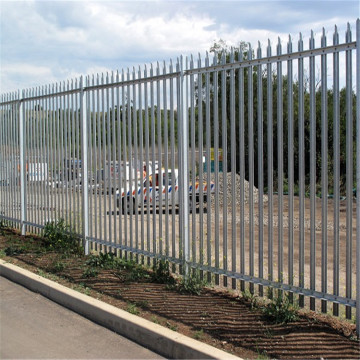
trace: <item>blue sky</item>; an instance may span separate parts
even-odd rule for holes
[[[331,45],[335,23],[340,31],[340,42],[344,41],[347,22],[350,22],[355,40],[355,23],[360,14],[359,0],[343,1],[328,0],[319,1],[307,0],[259,1],[255,0],[221,1],[87,1],[6,1],[0,0],[0,51],[0,93],[49,84],[71,78],[146,64],[158,61],[174,59],[180,55],[204,54],[216,40],[223,39],[230,45],[236,45],[242,40],[250,43],[255,47],[259,41],[265,47],[269,38],[274,46],[280,36],[284,50],[290,33],[296,49],[299,32],[303,33],[306,47],[311,28],[319,45],[323,26]]]

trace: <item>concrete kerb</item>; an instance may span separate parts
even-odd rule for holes
[[[208,345],[175,332],[110,305],[66,287],[2,260],[0,260],[0,275],[33,291],[38,293],[63,306],[109,329],[134,341],[143,346],[168,358],[179,359],[222,359],[237,360],[241,359],[235,356]]]

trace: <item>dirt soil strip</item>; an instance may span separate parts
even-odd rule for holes
[[[59,259],[56,254],[49,252],[43,254],[35,253],[24,253],[11,256],[4,256],[3,260],[13,263],[30,271],[47,277],[67,287],[72,288],[116,307],[133,313],[154,323],[196,339],[243,358],[254,359],[260,358],[295,359],[360,359],[359,341],[355,340],[355,324],[330,316],[303,310],[300,314],[299,320],[286,324],[278,324],[268,321],[259,309],[252,307],[252,301],[240,293],[208,288],[203,290],[200,295],[181,294],[173,290],[169,290],[165,284],[158,284],[145,279],[133,281],[124,280],[124,276],[113,270],[100,269],[96,277],[84,277],[87,258],[82,256],[61,259],[65,269],[54,274],[47,271]],[[0,249],[7,247],[7,238],[0,235]]]

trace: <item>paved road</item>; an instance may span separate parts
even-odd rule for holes
[[[62,359],[108,359],[158,359],[162,357],[119,335],[94,323],[63,307],[0,276],[0,359],[7,359],[53,358]]]

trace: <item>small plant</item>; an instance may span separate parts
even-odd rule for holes
[[[4,258],[6,255],[4,250],[0,250],[0,258]]]
[[[72,253],[81,254],[83,249],[79,246],[79,241],[78,237],[71,229],[69,225],[66,225],[64,219],[60,219],[57,221],[53,221],[46,224],[43,230],[43,234],[44,240],[46,246],[49,250],[58,251],[66,253]]]
[[[292,322],[298,320],[297,306],[292,303],[289,298],[289,295],[284,295],[281,291],[276,297],[267,304],[262,307],[262,311],[265,318],[276,323],[285,323]]]
[[[149,306],[149,304],[147,300],[140,300],[142,301],[138,301],[137,300],[136,305],[144,309],[148,308]]]
[[[167,320],[166,325],[169,329],[173,331],[177,331],[177,325],[172,324],[168,321]]]
[[[204,334],[203,329],[202,329],[195,331],[194,336],[193,335],[194,339],[199,340],[201,340],[203,338]]]
[[[111,269],[116,268],[118,264],[116,256],[116,254],[114,253],[108,252],[110,253],[101,253],[98,255],[90,255],[90,256],[86,263],[91,266],[94,267],[98,267],[106,269]]]
[[[247,302],[249,302],[251,310],[252,309],[257,308],[258,304],[256,296],[247,289],[246,290],[242,292],[242,298]]]
[[[88,269],[84,269],[86,270],[84,271],[82,276],[85,278],[92,278],[97,276],[98,274],[98,270],[93,268],[86,268]]]
[[[180,293],[185,294],[187,294],[200,295],[203,289],[207,284],[207,282],[206,281],[201,279],[199,271],[194,271],[196,272],[193,272],[187,276],[182,277],[179,282],[174,285],[170,285],[169,287],[170,289],[174,289]]]
[[[5,256],[15,256],[20,254],[24,252],[24,249],[17,247],[14,246],[10,246],[4,249]]]
[[[37,269],[37,272],[39,276],[43,277],[47,277],[45,272],[41,269]]]
[[[146,269],[145,269],[141,266],[135,263],[134,263],[132,267],[129,270],[128,268],[129,272],[126,276],[125,281],[136,281],[143,280],[151,277],[150,276],[150,275]]]
[[[151,318],[151,321],[155,323],[156,324],[160,324],[160,322],[157,317],[153,315]]]
[[[169,284],[174,284],[175,280],[172,276],[170,271],[169,262],[165,260],[161,260],[156,262],[153,266],[152,281],[156,283]]]
[[[130,313],[134,315],[138,315],[139,313],[139,309],[138,311],[137,307],[135,303],[128,303],[127,308],[126,310]]]
[[[63,271],[65,268],[65,264],[63,262],[57,261],[54,263],[53,263],[49,269],[50,272],[57,273]]]
[[[76,286],[74,287],[74,291],[75,290],[82,293],[86,295],[90,295],[90,288],[85,285],[85,283],[81,282]]]
[[[267,327],[266,327],[264,331],[264,335],[268,338],[272,338],[274,335],[273,331]]]
[[[257,351],[258,355],[256,359],[257,360],[266,360],[270,359],[265,350],[264,351],[260,351],[257,346]]]
[[[7,227],[7,226],[6,222],[2,219],[0,221],[0,234],[3,235],[4,235],[4,231]]]

